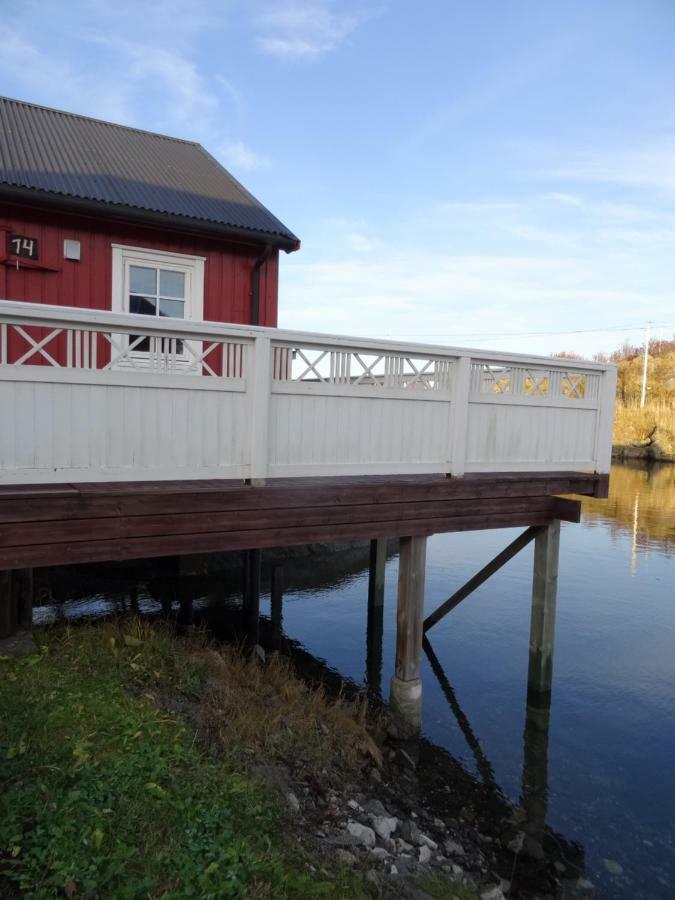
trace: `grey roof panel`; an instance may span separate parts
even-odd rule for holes
[[[0,97],[0,184],[186,218],[259,233],[258,237],[269,235],[296,242],[296,236],[258,201],[199,144]]]

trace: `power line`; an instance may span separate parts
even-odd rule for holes
[[[643,331],[644,323],[594,329],[578,329],[563,331],[500,332],[490,333],[473,332],[465,333],[451,333],[429,332],[422,333],[404,332],[393,333],[389,332],[380,334],[384,337],[404,336],[411,337],[441,337],[498,339],[516,337],[574,335],[628,331]],[[675,327],[675,322],[667,323],[652,322],[652,327],[659,328]]]

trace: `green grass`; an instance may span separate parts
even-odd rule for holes
[[[446,878],[436,873],[430,873],[419,878],[417,883],[421,889],[426,895],[434,900],[480,900],[480,896],[476,889],[468,887],[459,881]]]
[[[206,677],[206,666],[186,653],[177,651],[174,639],[137,626],[130,634],[109,625],[42,633],[39,653],[21,660],[0,660],[0,872],[30,897],[297,898],[366,896],[360,884],[347,872],[309,871],[308,861],[282,838],[284,823],[274,801],[229,758],[203,751],[193,729],[181,717],[167,714],[156,699],[162,692],[187,699],[200,693]]]

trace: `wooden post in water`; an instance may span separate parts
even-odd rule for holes
[[[387,542],[386,538],[376,538],[370,541],[369,579],[368,586],[368,598],[369,608],[372,606],[383,606]]]
[[[139,611],[138,586],[135,582],[131,587],[128,595],[129,601],[129,605],[130,609],[137,613]]]
[[[282,628],[283,602],[284,580],[284,568],[282,563],[275,563],[272,568],[271,577],[270,600],[270,609],[272,633],[276,641],[281,636]]]
[[[415,733],[421,727],[421,707],[422,693],[420,671],[423,634],[425,571],[426,559],[426,537],[403,537],[400,542],[397,612],[397,630],[395,672],[391,682],[390,702],[401,729],[409,734]]]
[[[529,646],[528,690],[528,704],[541,706],[550,703],[552,683],[556,602],[559,556],[560,520],[554,520],[546,526],[542,527],[535,539],[530,641]]]
[[[17,602],[17,622],[19,627],[28,630],[32,629],[33,619],[34,585],[33,571],[30,567],[15,572],[14,576],[17,580],[17,589],[18,593]]]
[[[242,610],[244,627],[252,644],[258,643],[259,637],[260,593],[260,581],[262,552],[258,549],[244,551],[244,585]]]
[[[381,684],[383,653],[382,643],[383,639],[384,587],[387,541],[382,538],[377,538],[370,541],[370,556],[368,590],[366,665],[366,681],[369,689],[378,697],[381,693]]]
[[[14,591],[13,576],[13,572],[5,570],[0,572],[0,639],[10,638],[15,634],[17,621],[16,597]]]

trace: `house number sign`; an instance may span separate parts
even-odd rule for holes
[[[25,258],[36,261],[38,258],[38,240],[27,236],[10,233],[8,236],[8,254],[13,256]]]

